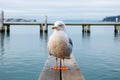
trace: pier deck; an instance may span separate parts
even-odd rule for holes
[[[66,26],[82,26],[82,32],[85,32],[90,33],[91,32],[90,29],[91,26],[114,26],[114,32],[119,32],[120,32],[119,29],[120,31],[120,27],[118,26],[120,26],[120,22],[81,22],[77,23],[65,23]],[[29,23],[31,22],[7,22],[3,23],[3,26],[7,26],[7,31],[11,30],[10,29],[10,25],[39,25],[40,27],[40,31],[41,33],[44,29],[45,32],[48,32],[48,26],[51,25],[55,25],[52,23],[47,23],[47,20],[45,23],[41,23],[33,22]],[[43,28],[43,26],[44,26],[44,27]],[[4,31],[4,28],[3,29]]]
[[[97,25],[95,26],[101,25],[99,26],[103,25],[101,26],[105,25],[109,25],[107,26],[112,25],[110,26],[119,25],[120,27],[120,22],[81,22],[77,23],[65,23],[65,25],[71,25],[75,26],[78,25],[91,25],[89,26],[94,25],[92,26]],[[39,25],[43,24],[44,26],[44,23],[30,22],[32,23],[28,22],[6,22],[2,25]],[[53,25],[53,23],[47,23],[47,25]]]
[[[55,57],[53,57],[49,56],[47,60],[41,73],[38,80],[85,80],[84,77],[81,72],[79,67],[78,66],[76,61],[73,55],[71,55],[71,59],[67,60],[65,60],[65,62],[66,66],[70,68],[71,69],[66,71],[56,70],[58,71],[50,69],[55,65]],[[60,68],[63,63],[62,61],[59,61],[59,66]]]

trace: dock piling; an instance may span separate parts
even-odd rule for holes
[[[7,25],[6,31],[9,32],[10,30],[10,25]]]
[[[82,25],[82,32],[85,33],[90,33],[90,25]]]
[[[114,25],[114,32],[117,33],[119,32],[119,28],[120,26],[118,25]],[[119,22],[118,18],[116,18],[116,22]]]
[[[114,32],[117,33],[119,32],[119,27],[120,26],[116,25],[114,27]]]
[[[85,28],[84,30],[85,26],[83,24],[82,26],[82,30],[83,34],[84,32]]]
[[[40,27],[40,33],[44,32],[43,31],[43,24],[41,22]]]
[[[1,11],[0,16],[0,32],[4,32],[5,30],[5,28],[3,24],[4,22],[4,13],[5,12]]]
[[[88,25],[87,28],[87,33],[90,33],[90,25]]]
[[[48,31],[47,19],[47,16],[45,16],[44,21],[45,21],[44,26],[45,26],[44,31],[45,32],[47,33]]]

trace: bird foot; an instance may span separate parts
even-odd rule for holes
[[[50,68],[53,70],[59,70],[61,69],[57,66],[52,67],[54,68]]]
[[[70,70],[68,67],[64,66],[63,67],[62,65],[61,70],[66,71],[66,70]]]

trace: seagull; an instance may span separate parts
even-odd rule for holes
[[[49,55],[51,55],[55,57],[56,59],[56,65],[51,69],[56,70],[71,70],[65,65],[64,60],[65,59],[70,59],[70,56],[72,52],[73,44],[71,38],[69,38],[65,31],[65,24],[61,21],[57,21],[54,23],[54,26],[52,26],[53,31],[54,30],[52,34],[49,39],[48,44],[48,49]],[[63,64],[61,68],[58,67],[58,58],[62,59],[63,60]]]

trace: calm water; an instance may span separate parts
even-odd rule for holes
[[[48,37],[51,35],[52,31],[50,28],[48,34],[40,34],[39,31],[39,26],[12,26],[11,29],[10,33],[0,34],[0,80],[37,80],[41,71],[43,67],[45,62],[48,55],[47,50],[47,45]],[[84,76],[86,80],[120,80],[120,34],[114,34],[112,25],[111,27],[99,27],[93,26],[91,29],[91,34],[82,34],[81,29],[81,27],[76,27],[78,26],[70,27],[70,26],[66,29],[68,34],[72,39],[74,44],[73,53]]]

